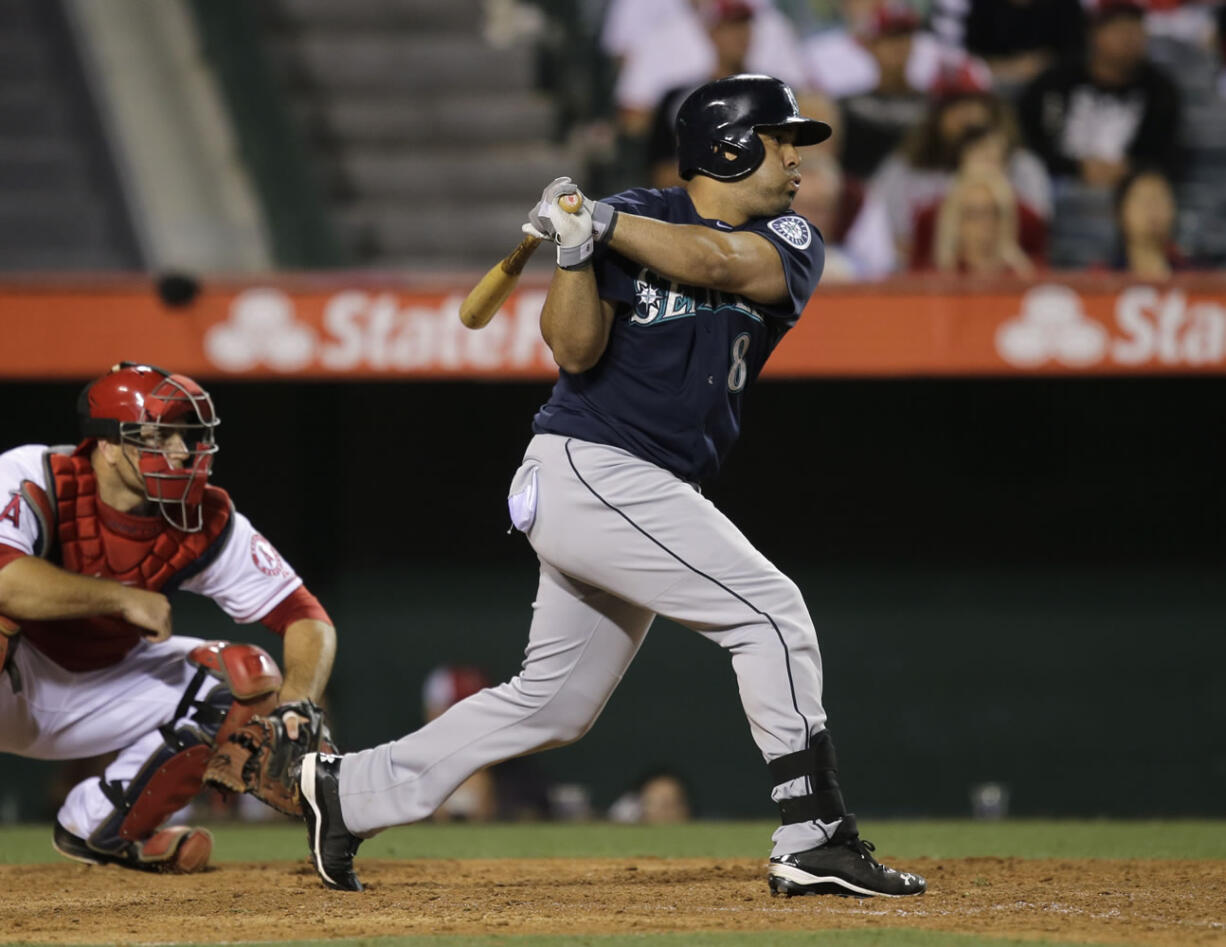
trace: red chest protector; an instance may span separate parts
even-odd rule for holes
[[[37,554],[76,574],[113,579],[124,584],[154,591],[170,589],[203,569],[222,547],[231,525],[232,507],[228,494],[218,487],[206,486],[203,500],[203,530],[193,533],[181,532],[157,516],[136,516],[113,509],[99,500],[95,475],[88,458],[51,449],[45,456],[48,491],[26,480],[21,490],[41,521],[41,542]],[[52,621],[23,621],[20,628],[24,637],[67,670],[78,671],[114,665],[140,640],[142,630],[115,616]]]

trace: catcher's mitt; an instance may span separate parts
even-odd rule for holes
[[[205,783],[224,790],[250,793],[266,804],[288,815],[301,816],[302,812],[293,767],[305,754],[313,752],[335,752],[321,709],[311,701],[305,699],[279,705],[266,715],[256,716],[229,736],[216,750],[206,766]],[[296,739],[290,740],[285,719],[291,713],[299,716]]]

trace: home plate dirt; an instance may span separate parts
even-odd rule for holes
[[[906,867],[929,877],[929,893],[917,898],[770,897],[761,859],[641,859],[358,860],[358,871],[369,890],[360,894],[324,890],[308,863],[226,863],[196,876],[165,876],[69,864],[0,867],[0,943],[196,943],[366,937],[438,933],[579,934],[720,930],[817,930],[867,928],[914,928],[1032,939],[1161,945],[1226,944],[1226,861],[955,859],[907,859]]]

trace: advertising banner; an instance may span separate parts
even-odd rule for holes
[[[547,283],[526,279],[485,329],[469,330],[460,323],[457,310],[468,287],[464,281],[438,285],[345,273],[210,284],[186,305],[164,304],[149,280],[117,279],[0,283],[0,376],[10,379],[89,378],[119,360],[147,361],[203,378],[388,379],[547,379],[557,372],[537,325]],[[1035,282],[986,285],[915,279],[877,285],[821,288],[769,362],[763,377],[1003,376],[1037,374],[1217,373],[1226,371],[1226,277],[1201,274],[1158,285],[1139,284],[1113,277],[1072,274]],[[641,304],[664,311],[691,291],[674,285]]]

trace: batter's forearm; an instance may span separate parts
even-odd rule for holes
[[[549,346],[558,365],[567,372],[578,373],[593,367],[601,356],[608,341],[609,327],[599,298],[593,270],[590,265],[577,270],[556,269],[541,315],[541,329],[543,338]]]
[[[671,223],[624,213],[619,215],[608,244],[613,250],[675,282],[708,288],[743,296],[754,301],[769,304],[779,303],[788,297],[788,286],[779,254],[765,238],[753,232],[726,232],[705,226]]]
[[[0,613],[16,621],[69,619],[120,613],[124,610],[125,588],[113,580],[77,575],[37,557],[27,556],[14,560],[0,570]]]
[[[675,224],[621,212],[609,241],[611,249],[669,279],[690,285],[721,289],[726,281],[730,268],[736,265],[735,254],[721,233],[709,227]]]
[[[280,695],[281,701],[291,701],[306,698],[319,702],[332,670],[336,648],[336,635],[332,625],[313,619],[301,619],[292,623],[286,628],[283,645],[284,682]]]

